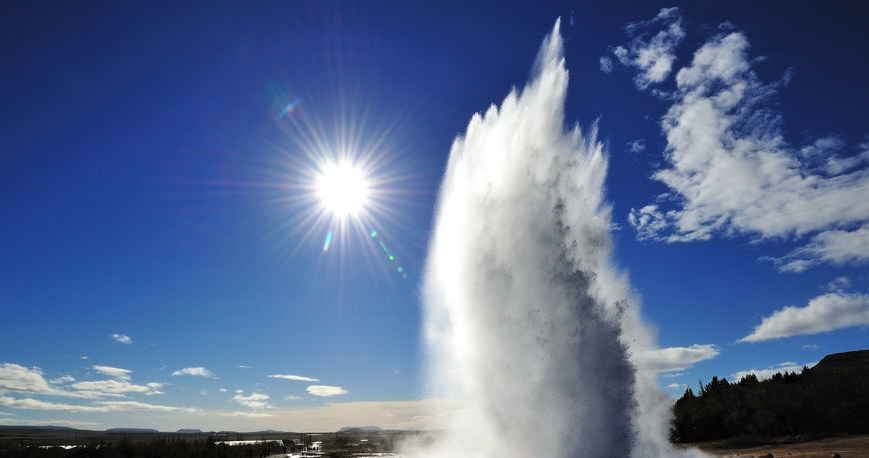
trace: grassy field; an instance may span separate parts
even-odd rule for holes
[[[840,438],[830,438],[798,443],[767,445],[763,445],[746,448],[717,448],[709,444],[694,444],[690,446],[699,448],[705,452],[716,456],[727,457],[765,457],[769,454],[776,458],[782,457],[801,458],[832,458],[837,452],[841,458],[869,458],[869,435],[863,435]]]

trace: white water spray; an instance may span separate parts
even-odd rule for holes
[[[432,395],[457,401],[461,407],[450,413],[446,431],[424,455],[440,457],[595,457],[672,456],[676,454],[666,441],[669,402],[651,375],[644,375],[634,349],[649,347],[652,339],[640,322],[626,280],[611,267],[610,210],[603,197],[607,160],[602,144],[596,140],[596,128],[584,135],[577,126],[565,133],[563,108],[568,83],[558,22],[542,45],[530,83],[520,92],[512,91],[499,107],[491,106],[484,116],[474,115],[465,134],[454,141],[442,186],[425,281],[426,325]]]

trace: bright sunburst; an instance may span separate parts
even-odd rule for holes
[[[316,186],[317,195],[323,207],[335,217],[342,218],[349,216],[357,216],[364,208],[367,202],[369,191],[369,184],[361,168],[346,163],[330,165],[324,168],[321,175],[317,177]]]

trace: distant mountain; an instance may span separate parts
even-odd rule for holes
[[[819,373],[840,371],[847,370],[861,370],[865,371],[869,366],[869,350],[860,350],[855,351],[831,354],[826,356],[817,364],[811,369],[812,373],[819,374]]]
[[[136,428],[112,428],[105,431],[111,433],[125,433],[129,434],[130,433],[136,434],[149,433],[158,433],[160,432],[154,429]]]
[[[379,432],[383,430],[378,426],[361,426],[359,427],[343,427],[336,432],[343,433],[353,433],[374,432]]]
[[[176,431],[176,433],[185,434],[201,434],[204,432],[200,429],[180,429]]]
[[[1,425],[0,429],[10,431],[18,430],[21,431],[69,431],[69,432],[76,431],[81,431],[72,427],[60,426],[54,426],[48,425],[44,426],[18,425]]]

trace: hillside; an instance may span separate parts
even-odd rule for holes
[[[780,373],[767,380],[760,381],[752,374],[734,383],[715,377],[695,394],[690,387],[674,405],[674,417],[671,430],[671,440],[679,443],[727,440],[743,437],[746,441],[792,437],[812,437],[839,434],[869,434],[869,374],[869,349],[828,355],[812,369],[805,368],[801,373]]]

